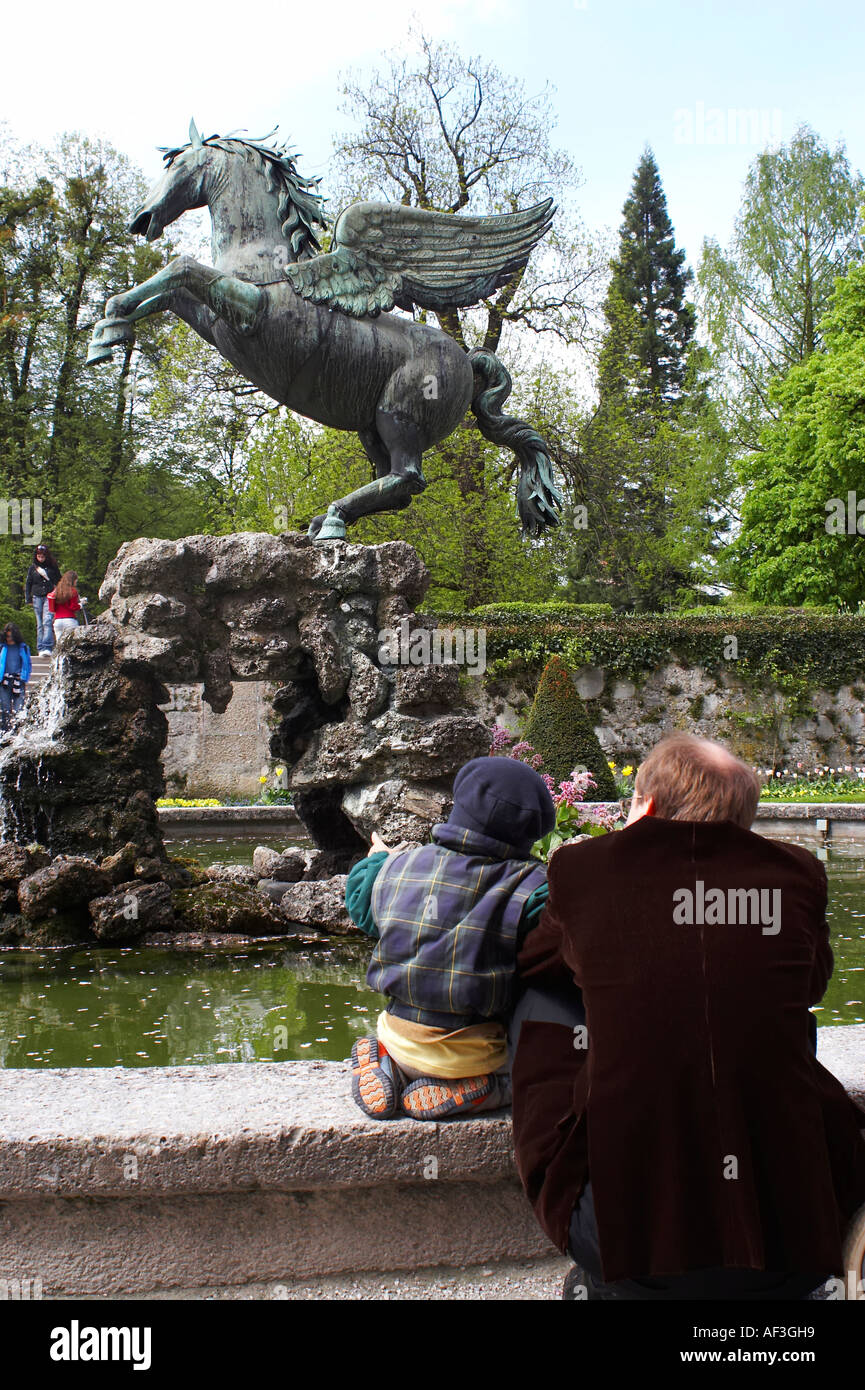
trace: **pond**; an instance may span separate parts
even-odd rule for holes
[[[382,1000],[364,984],[369,945],[360,941],[340,941],[315,949],[264,941],[189,950],[165,948],[109,948],[0,951],[0,1067],[141,1066],[347,1058],[355,1037],[372,1030]],[[826,850],[830,886],[830,925],[836,960],[834,976],[817,1014],[820,1025],[865,1023],[865,859],[859,846]],[[203,861],[250,862],[255,843],[285,848],[286,837],[213,836],[172,841],[169,852],[194,855]]]

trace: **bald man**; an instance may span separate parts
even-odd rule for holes
[[[820,861],[800,847],[768,840],[750,831],[761,789],[757,775],[720,745],[678,733],[661,741],[640,767],[627,826],[617,833],[560,848],[550,863],[548,907],[523,946],[518,963],[523,991],[511,1024],[514,1132],[518,1170],[537,1218],[554,1243],[577,1262],[563,1295],[571,1298],[802,1299],[841,1269],[843,1228],[865,1199],[865,1116],[815,1058],[812,1006],[822,999],[833,965],[826,921],[827,881]]]

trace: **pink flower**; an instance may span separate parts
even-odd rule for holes
[[[502,726],[494,725],[491,734],[490,756],[495,756],[504,752],[513,741],[515,736]]]

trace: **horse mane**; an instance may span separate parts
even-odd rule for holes
[[[316,226],[326,229],[327,223],[324,213],[325,198],[314,191],[321,182],[319,178],[306,178],[298,173],[294,156],[286,146],[266,144],[276,133],[276,129],[267,136],[257,139],[243,138],[238,134],[232,133],[224,137],[214,134],[202,140],[203,145],[215,147],[229,153],[240,153],[265,177],[270,188],[279,198],[277,210],[283,235],[289,243],[294,261],[310,259],[321,251],[321,244],[314,230]],[[180,154],[191,147],[191,141],[177,147],[159,147],[167,169]]]

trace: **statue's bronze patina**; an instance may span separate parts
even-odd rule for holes
[[[561,496],[554,482],[547,446],[533,427],[500,412],[512,386],[508,372],[494,353],[480,349],[467,353],[444,331],[388,311],[424,309],[440,312],[474,305],[508,282],[552,224],[552,199],[520,213],[482,217],[452,215],[385,203],[355,202],[336,221],[327,254],[317,236],[327,226],[316,180],[302,178],[285,148],[237,135],[201,137],[193,121],[188,145],[164,150],[165,171],[129,227],[151,242],[187,209],[208,206],[212,217],[213,267],[182,255],[137,287],[111,298],[94,332],[88,362],[108,361],[115,346],[130,341],[135,320],[167,308],[187,322],[253,383],[283,405],[325,425],[357,432],[377,479],[336,501],[309,525],[310,535],[321,540],[345,537],[345,526],[367,513],[404,508],[423,487],[423,451],[450,435],[470,407],[485,438],[514,450],[521,465],[517,504],[524,529],[534,536],[556,521]]]

